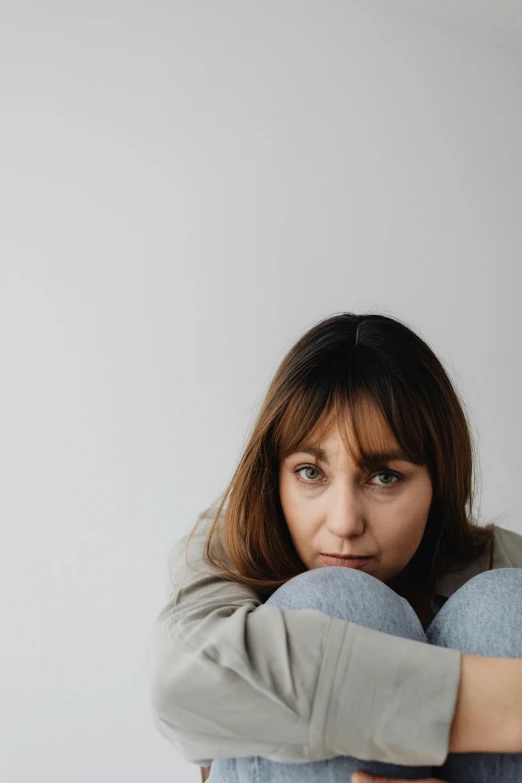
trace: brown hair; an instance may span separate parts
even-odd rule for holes
[[[387,315],[342,313],[325,319],[310,328],[285,355],[270,384],[237,468],[223,495],[206,540],[204,562],[217,568],[221,577],[248,585],[265,598],[290,579],[307,570],[296,551],[283,514],[279,496],[278,475],[280,461],[303,445],[313,431],[316,443],[333,422],[338,423],[344,444],[354,462],[362,455],[365,466],[370,467],[375,438],[370,407],[379,412],[412,462],[429,467],[433,494],[423,539],[406,568],[413,584],[422,583],[434,588],[436,575],[450,572],[493,549],[494,525],[478,526],[473,520],[474,487],[472,482],[475,451],[464,407],[444,367],[429,346],[404,323]],[[221,542],[226,552],[224,560],[211,546],[220,534],[219,517],[226,501]],[[209,509],[198,518],[186,546],[203,518],[208,514]],[[354,339],[359,325],[358,342]]]

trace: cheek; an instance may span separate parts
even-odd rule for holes
[[[306,543],[310,539],[312,532],[308,525],[306,524],[306,520],[301,517],[291,517],[287,517],[287,525],[291,536],[294,541],[299,543],[302,545]]]
[[[382,551],[393,552],[394,557],[398,559],[408,561],[417,549],[423,537],[426,524],[426,520],[425,516],[421,515],[414,519],[410,518],[405,521],[403,515],[394,516],[396,520],[388,525],[387,524],[385,529],[381,528],[378,534],[379,544]]]
[[[295,548],[301,559],[309,559],[312,553],[316,530],[311,523],[307,525],[306,520],[302,517],[287,517],[287,525]],[[299,519],[298,523],[294,520]]]
[[[411,557],[417,549],[423,537],[425,529],[426,521],[423,517],[419,519],[411,522],[411,524],[405,526],[400,534],[400,546],[409,557]]]
[[[406,493],[400,498],[400,502],[393,509],[393,516],[404,531],[405,535],[416,537],[418,535],[422,536],[427,520],[431,504],[432,495],[430,486],[423,486],[416,488],[415,492]]]

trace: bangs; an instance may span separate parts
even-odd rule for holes
[[[422,401],[395,377],[395,382],[374,363],[372,372],[359,376],[355,385],[352,372],[351,384],[346,382],[345,375],[319,387],[316,382],[312,384],[287,405],[285,413],[276,433],[276,445],[280,460],[295,452],[312,447],[320,454],[322,442],[330,428],[337,426],[344,446],[351,459],[363,469],[372,471],[381,466],[383,461],[394,459],[405,459],[417,465],[425,465],[428,461],[429,430],[423,412]],[[397,451],[396,456],[390,456],[390,451]]]

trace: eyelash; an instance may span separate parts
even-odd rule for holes
[[[404,477],[400,474],[391,470],[386,470],[373,474],[371,478],[377,476],[389,474],[394,476],[398,479],[397,481],[385,486],[380,486],[376,485],[377,490],[388,491],[396,487],[400,483],[404,481]],[[310,468],[318,472],[323,472],[314,465],[306,464],[308,465],[302,465],[295,468],[291,471],[296,475],[297,480],[306,485],[311,486],[315,484],[320,484],[320,482],[309,480],[305,480],[299,477],[299,473],[306,468]]]

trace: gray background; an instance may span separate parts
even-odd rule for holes
[[[522,199],[522,12],[520,2],[434,2],[351,1],[67,2],[2,4],[0,31],[0,275],[2,534],[0,557],[2,639],[0,677],[0,776],[5,783],[101,783],[199,780],[199,768],[185,762],[153,726],[148,711],[144,658],[147,635],[166,598],[168,550],[230,481],[266,386],[287,349],[316,321],[337,311],[377,309],[407,321],[443,359],[469,407],[480,455],[481,517],[522,533],[520,490],[520,278]]]

